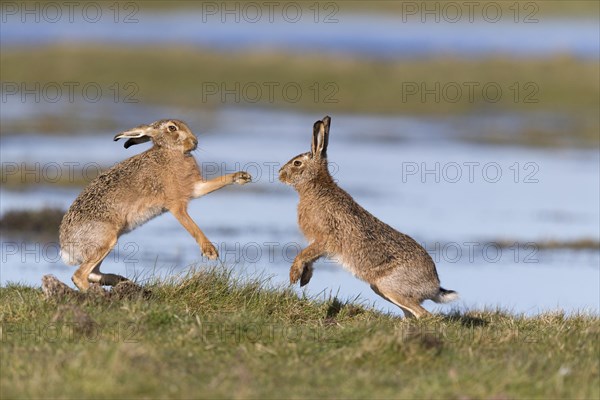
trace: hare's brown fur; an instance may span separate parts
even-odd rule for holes
[[[126,278],[117,275],[100,273],[99,268],[102,261],[117,242],[118,237],[166,211],[170,211],[196,240],[207,257],[214,259],[218,257],[217,251],[187,213],[188,201],[233,183],[246,183],[252,179],[246,172],[239,172],[207,181],[203,180],[198,164],[190,153],[197,147],[197,140],[185,123],[177,120],[161,120],[149,125],[142,125],[118,135],[114,139],[127,138],[125,147],[151,140],[154,145],[149,150],[118,163],[91,182],[76,199],[63,218],[60,229],[61,252],[66,263],[80,266],[73,276],[73,281],[79,289],[86,290],[90,282],[113,285]]]
[[[312,265],[319,257],[326,256],[335,258],[356,276],[369,283],[376,293],[400,307],[407,316],[419,317],[429,314],[420,304],[427,299],[442,302],[452,300],[457,294],[441,288],[434,262],[425,249],[410,237],[397,231],[375,217],[362,207],[346,192],[335,183],[328,170],[326,155],[330,122],[330,117],[325,117],[323,121],[317,121],[314,126],[312,151],[292,158],[280,171],[280,180],[294,187],[299,192],[298,223],[310,245],[298,254],[290,270],[290,282],[294,283],[300,280],[301,286],[307,284],[312,275]]]

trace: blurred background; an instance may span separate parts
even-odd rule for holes
[[[444,287],[459,291],[462,299],[453,306],[424,305],[431,310],[486,308],[533,314],[551,310],[599,313],[600,289],[600,38],[598,1],[398,1],[376,2],[341,1],[57,2],[2,2],[0,73],[1,77],[0,150],[2,168],[0,220],[2,254],[0,284],[19,283],[39,286],[43,275],[52,273],[68,284],[75,268],[64,264],[58,254],[58,226],[63,214],[85,185],[108,166],[149,148],[148,144],[127,149],[111,140],[117,132],[167,117],[185,120],[201,142],[195,156],[208,178],[239,170],[250,171],[256,182],[242,187],[229,187],[191,203],[190,214],[220,251],[221,262],[241,275],[264,276],[274,285],[287,285],[289,267],[298,250],[307,245],[296,225],[297,193],[277,181],[277,171],[290,157],[310,149],[312,123],[327,114],[331,116],[330,169],[340,185],[373,214],[423,244],[435,260]],[[184,272],[191,266],[208,265],[190,235],[167,213],[122,238],[101,269],[143,281]],[[338,296],[399,313],[333,261],[319,261],[313,280],[303,292],[310,296]]]

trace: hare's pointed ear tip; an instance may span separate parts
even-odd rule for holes
[[[115,142],[121,139],[126,137],[122,134],[117,134],[113,139]],[[124,148],[126,148],[126,149],[132,145],[134,143],[129,143],[131,142],[131,138],[124,143]]]
[[[115,142],[121,139],[125,137],[121,134],[117,134],[113,139]],[[131,140],[130,138],[129,140],[125,141],[124,146],[126,149],[132,145]]]

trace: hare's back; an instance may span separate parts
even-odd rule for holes
[[[341,189],[330,196],[330,202],[326,208],[326,212],[313,216],[313,223],[318,219],[328,244],[329,251],[337,256],[343,264],[359,276],[364,274],[373,275],[363,277],[369,280],[375,276],[384,275],[393,270],[406,268],[424,270],[435,275],[435,264],[425,249],[411,237],[398,231],[373,215],[361,206],[348,194]]]
[[[140,203],[148,203],[146,207],[154,207],[156,203],[162,203],[163,189],[161,182],[154,177],[150,176],[139,155],[117,164],[94,179],[79,195],[70,207],[63,219],[61,226],[61,232],[65,232],[71,225],[77,225],[87,221],[100,221],[118,225],[125,223],[125,217],[131,208],[140,209]]]

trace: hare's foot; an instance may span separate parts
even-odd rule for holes
[[[300,280],[300,286],[302,287],[309,283],[310,279],[311,279],[313,274],[313,270],[312,263],[310,263],[305,265],[302,271],[301,277]]]
[[[85,275],[85,271],[81,273],[79,269],[71,278],[76,287],[81,291],[86,291],[89,287],[90,284],[87,278],[88,277],[83,275]]]
[[[234,183],[242,185],[252,181],[251,175],[246,172],[241,171],[234,173],[214,178],[208,181],[201,180],[195,183],[192,194],[193,198],[197,198],[200,197]]]
[[[297,283],[300,279],[303,271],[301,264],[297,263],[294,262],[291,267],[289,272],[290,284],[293,285]]]
[[[372,290],[380,296],[401,308],[403,312],[407,318],[416,318],[416,319],[424,317],[431,315],[429,311],[422,307],[418,301],[410,299],[404,296],[398,294],[390,290],[381,290],[381,288],[376,286],[372,284],[371,286]]]
[[[325,253],[317,243],[312,243],[300,252],[296,257],[290,269],[290,283],[295,285],[300,279],[301,286],[308,284],[313,274],[313,263],[318,259],[325,254]]]
[[[217,250],[213,244],[209,242],[205,242],[205,243],[200,244],[201,250],[205,257],[206,257],[211,260],[215,260],[218,259],[219,255]]]
[[[304,286],[309,283],[310,279],[312,278],[313,270],[312,263],[308,263],[295,261],[292,265],[290,269],[290,284],[295,284],[300,280],[300,287]]]
[[[414,302],[410,303],[405,302],[404,305],[394,302],[393,303],[400,307],[407,318],[413,318],[417,319],[429,316],[432,314],[420,305]]]
[[[234,183],[238,184],[243,185],[252,181],[252,178],[250,174],[246,172],[241,171],[233,174],[232,178],[233,182]]]
[[[121,282],[128,281],[128,279],[120,275],[107,273],[102,273],[98,270],[99,271],[94,271],[88,275],[88,281],[94,283],[98,283],[103,286],[115,286]]]
[[[101,273],[98,271],[103,260],[114,246],[118,240],[115,237],[97,252],[94,252],[97,256],[81,264],[72,277],[73,283],[82,291],[86,291],[90,285],[89,276],[93,273]]]

